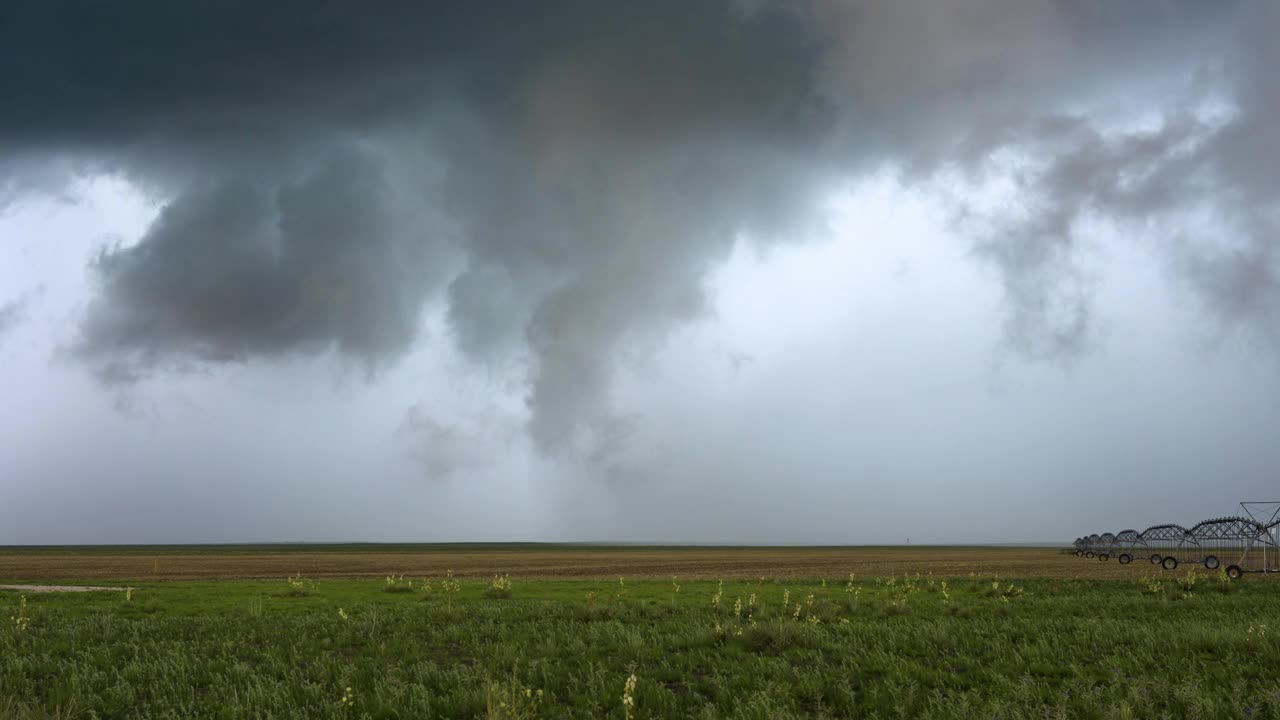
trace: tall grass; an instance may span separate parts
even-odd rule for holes
[[[492,581],[448,578],[449,592],[383,593],[383,581],[315,581],[302,597],[280,592],[279,582],[149,583],[128,604],[112,593],[29,596],[0,593],[0,617],[26,618],[22,630],[13,619],[0,632],[0,718],[427,718],[431,717],[732,718],[866,717],[893,718],[1255,718],[1280,716],[1280,688],[1273,671],[1280,659],[1279,587],[1268,581],[1235,582],[1223,593],[1216,578],[1161,575],[1155,579],[1114,582],[900,577],[850,582],[685,582],[677,594],[669,581],[518,582],[519,592],[494,603]]]

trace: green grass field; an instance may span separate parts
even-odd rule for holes
[[[387,591],[386,582],[369,580],[273,581],[160,582],[121,592],[34,594],[0,593],[0,717],[157,718],[705,717],[1030,718],[1255,718],[1280,716],[1280,596],[1270,582],[1187,581],[1182,573],[1143,579],[1136,571],[1131,580],[854,579],[729,582],[564,580],[515,581],[509,590],[494,591],[486,581],[407,580]]]

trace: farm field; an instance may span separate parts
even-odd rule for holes
[[[957,577],[998,575],[1009,578],[1135,578],[1140,562],[1125,568],[1114,562],[1085,561],[1052,548],[925,546],[899,547],[657,547],[518,544],[461,544],[451,545],[319,545],[0,548],[0,581],[276,579],[297,573],[314,578],[380,578],[392,573],[412,576],[441,575],[452,569],[461,578],[487,578],[500,573],[523,579],[668,578],[674,574],[687,579],[838,578],[853,573],[862,577],[913,574]]]
[[[795,549],[793,560],[835,563],[825,554],[842,552],[889,571],[885,574],[747,578],[766,562],[752,550],[736,563],[721,558],[725,579],[610,577],[558,579],[543,558],[533,564],[548,576],[527,577],[505,549],[510,583],[446,572],[385,578],[387,572],[423,553],[363,553],[356,557],[382,556],[386,569],[380,577],[313,577],[129,582],[133,591],[70,593],[0,592],[0,718],[426,718],[615,717],[1121,718],[1140,717],[1260,718],[1280,716],[1280,688],[1273,671],[1280,659],[1280,599],[1273,584],[1255,579],[1231,582],[1200,572],[1161,573],[1152,568],[1062,557],[1063,578],[968,575],[972,553],[1058,563],[1053,551],[956,549],[945,562],[905,575],[885,557],[923,562],[924,549]],[[636,553],[636,567],[658,572],[650,550],[590,550],[606,557],[598,567],[618,568],[620,554]],[[699,550],[671,550],[667,567],[716,570]],[[463,551],[453,558],[474,575],[488,564]],[[55,578],[124,587],[102,575]],[[348,570],[346,553],[331,553],[337,572]],[[17,556],[32,562],[57,556],[36,553]],[[0,584],[32,578],[7,573]],[[179,552],[168,560],[203,555]]]

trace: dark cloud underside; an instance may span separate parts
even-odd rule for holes
[[[92,263],[98,291],[84,318],[76,353],[106,378],[141,378],[165,368],[335,350],[373,369],[394,362],[418,340],[424,307],[443,301],[458,349],[479,363],[527,359],[531,436],[544,451],[596,441],[617,419],[606,398],[615,356],[624,345],[655,343],[669,328],[704,311],[703,279],[742,236],[766,243],[791,236],[815,213],[822,189],[887,163],[919,179],[947,169],[980,180],[1005,153],[1028,159],[1015,172],[1026,198],[1017,212],[965,210],[979,255],[999,270],[1009,303],[1006,330],[1013,346],[1029,356],[1071,356],[1090,345],[1092,306],[1076,260],[1080,224],[1093,216],[1147,226],[1193,204],[1233,216],[1231,253],[1191,237],[1167,241],[1172,262],[1217,312],[1274,327],[1280,311],[1274,243],[1277,90],[1270,38],[1277,14],[1267,3],[1140,2],[1131,4],[996,0],[969,3],[816,1],[796,3],[687,2],[381,3],[375,7],[335,2],[110,3],[16,2],[0,8],[0,155],[0,193],[51,167],[118,171],[166,199],[163,211],[141,239],[105,252]],[[1130,131],[1095,109],[1125,106],[1151,127]],[[1186,108],[1217,104],[1233,109],[1219,122]]]

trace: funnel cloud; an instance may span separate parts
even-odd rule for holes
[[[553,0],[528,7],[482,2],[168,4],[138,0],[101,6],[56,1],[11,3],[0,11],[0,285],[8,295],[51,288],[0,308],[0,351],[39,410],[23,451],[0,462],[12,502],[55,513],[55,492],[121,498],[117,518],[65,524],[114,539],[450,538],[498,515],[486,538],[872,542],[887,525],[875,508],[904,508],[914,493],[935,497],[936,541],[1024,540],[1106,523],[1107,513],[1046,528],[1028,519],[1001,527],[997,508],[1028,514],[1082,482],[1187,490],[1151,508],[1153,522],[1206,515],[1194,501],[1197,474],[1225,478],[1231,498],[1265,486],[1277,458],[1266,436],[1280,337],[1280,259],[1276,258],[1280,85],[1274,72],[1280,13],[1268,2],[998,0],[617,2]],[[320,487],[333,493],[311,516],[273,523],[273,514]],[[8,541],[86,538],[57,524],[16,524]],[[185,522],[161,521],[133,500],[154,493]],[[985,528],[945,518],[947,506],[970,509]],[[1132,525],[1142,508],[1130,503],[1114,511]],[[863,530],[833,508],[862,514]]]

